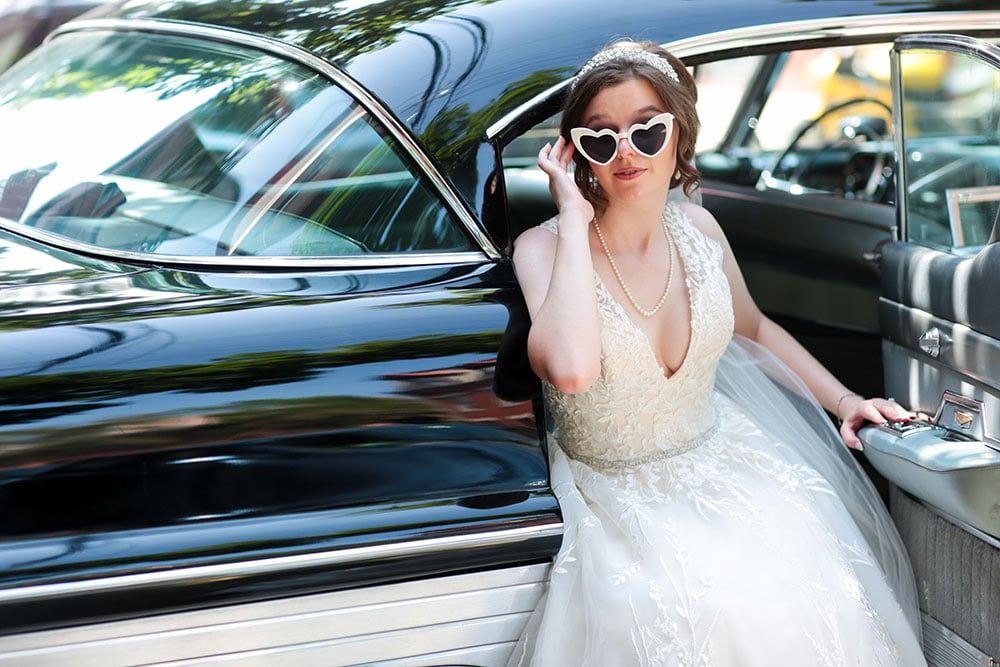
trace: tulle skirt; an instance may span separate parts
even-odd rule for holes
[[[553,566],[549,588],[513,654],[510,664],[543,666],[712,665],[923,665],[911,576],[897,538],[869,484],[837,452],[833,463],[815,460],[815,452],[802,455],[802,442],[787,442],[796,428],[785,423],[782,438],[720,389],[715,402],[718,428],[693,450],[628,469],[595,469],[567,457],[555,441],[550,441],[551,477],[563,511],[566,530],[563,545]],[[866,496],[865,500],[841,498],[846,491]],[[824,446],[813,436],[806,449]],[[839,469],[825,476],[827,464]]]

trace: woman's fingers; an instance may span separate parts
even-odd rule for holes
[[[543,162],[551,166],[560,168],[563,172],[568,172],[569,167],[574,151],[574,146],[567,143],[560,135],[554,144],[546,143],[539,153],[539,163],[541,167]]]
[[[862,444],[856,432],[866,423],[884,423],[910,420],[917,417],[916,413],[907,410],[892,399],[874,398],[859,401],[853,405],[843,420],[840,431],[847,446],[856,449],[862,449]]]
[[[557,142],[558,145],[561,141],[562,145],[560,148],[560,163],[563,169],[568,172],[569,168],[575,149],[574,144],[565,142],[565,140],[560,136]]]
[[[574,219],[579,219],[582,224],[588,224],[594,214],[593,207],[585,198],[569,173],[569,167],[573,154],[573,145],[568,143],[560,136],[554,144],[547,144],[540,149],[538,157],[539,167],[549,178],[549,188],[560,214],[560,220],[565,216]]]

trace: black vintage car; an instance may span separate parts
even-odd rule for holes
[[[719,0],[606,3],[576,0],[210,1],[114,2],[60,28],[47,44],[0,77],[0,665],[234,664],[501,665],[544,586],[561,534],[560,510],[548,485],[539,386],[524,361],[525,313],[509,259],[513,237],[553,213],[545,181],[533,164],[538,145],[553,136],[565,87],[588,56],[620,35],[655,40],[681,56],[700,80],[702,201],[724,225],[757,300],[859,391],[886,393],[929,417],[906,432],[869,428],[865,454],[914,560],[924,614],[926,654],[933,665],[987,665],[1000,655],[1000,315],[997,305],[1000,102],[1000,5],[925,0],[813,2]]]

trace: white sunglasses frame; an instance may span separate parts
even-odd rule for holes
[[[644,123],[636,123],[623,132],[617,132],[608,128],[597,131],[584,127],[577,127],[570,130],[571,139],[577,151],[590,162],[599,165],[604,166],[613,161],[618,154],[621,139],[626,139],[633,150],[646,157],[654,157],[663,151],[669,143],[672,136],[675,116],[669,112],[665,112],[652,117]],[[662,122],[666,127],[666,133],[663,143],[659,149],[650,155],[637,147],[632,139],[632,134],[638,130],[647,130]],[[581,138],[597,138],[602,136],[609,136],[615,139],[615,151],[608,160],[602,162],[594,159],[581,147]]]

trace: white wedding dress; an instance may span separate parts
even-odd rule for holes
[[[695,228],[676,204],[668,203],[665,213],[684,268],[691,309],[691,342],[684,362],[670,378],[658,367],[650,342],[595,275],[602,332],[602,372],[586,393],[570,395],[544,385],[547,410],[553,422],[549,439],[552,484],[564,514],[565,537],[551,573],[549,588],[511,657],[511,665],[568,666],[920,665],[925,664],[916,631],[916,606],[910,570],[885,510],[818,405],[798,396],[805,391],[775,359],[746,341],[733,341],[732,295],[721,267],[722,248]]]

